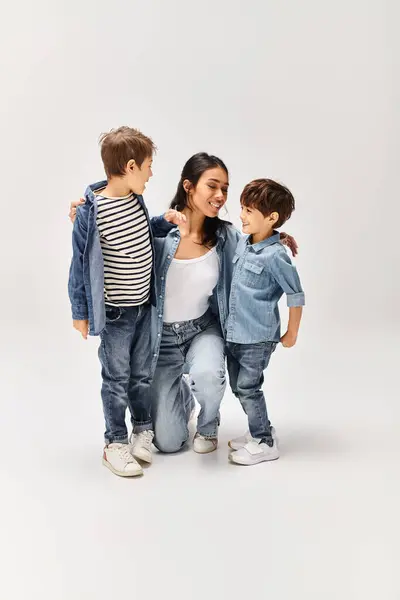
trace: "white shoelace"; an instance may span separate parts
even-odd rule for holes
[[[152,443],[153,439],[153,432],[149,430],[148,430],[140,432],[137,436],[137,441],[146,449],[150,450],[151,448]]]
[[[129,445],[125,444],[123,445],[117,449],[118,455],[127,463],[129,463],[136,462],[129,449]]]

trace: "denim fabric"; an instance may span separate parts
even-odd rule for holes
[[[276,347],[274,342],[263,342],[256,344],[240,344],[227,342],[227,358],[228,370],[231,388],[234,394],[240,401],[244,411],[248,417],[249,429],[252,437],[265,441],[272,446],[271,425],[268,416],[265,398],[262,389],[264,378],[263,372],[267,367],[271,356]]]
[[[180,241],[179,229],[175,227],[164,236],[159,235],[154,239],[156,268],[156,284],[157,306],[152,309],[152,336],[153,358],[153,370],[156,368],[163,331],[163,320],[166,279],[169,267],[174,257]],[[210,301],[211,310],[219,321],[223,330],[228,314],[228,305],[234,265],[233,260],[238,242],[242,237],[239,231],[232,225],[228,224],[218,232],[218,239],[216,247],[220,267],[219,280]],[[162,227],[162,231],[166,228]]]
[[[198,419],[197,431],[208,438],[217,436],[219,420],[219,410],[226,386],[224,344],[219,325],[210,310],[204,316],[194,320],[169,324],[164,324],[157,366],[154,376],[151,391],[153,402],[153,419],[155,434],[154,443],[159,450],[165,452],[176,452],[182,448],[189,436],[188,423],[191,411],[195,407],[191,391],[195,396],[201,407]],[[183,375],[186,369],[189,374],[190,388]]]
[[[281,335],[278,302],[284,292],[287,296],[287,306],[292,307],[304,306],[305,298],[297,271],[280,241],[280,232],[275,232],[271,237],[253,245],[249,243],[249,237],[242,238],[239,242],[233,259],[234,269],[229,302],[229,314],[226,324],[226,341],[244,344],[252,344],[267,341],[279,342]]]
[[[101,392],[106,425],[105,438],[106,444],[114,442],[126,443],[129,439],[125,421],[126,408],[129,406],[134,433],[152,428],[151,414],[150,377],[152,359],[150,341],[150,325],[151,313],[149,304],[127,308],[106,306],[106,325],[100,335],[101,339],[99,350],[99,357],[102,367],[102,388]]]
[[[72,311],[72,318],[80,320],[89,319],[89,335],[99,335],[105,326],[104,275],[104,266],[99,234],[96,223],[97,215],[97,204],[95,192],[107,186],[107,181],[102,181],[88,187],[85,193],[85,204],[78,207],[72,235],[73,255],[70,270],[68,288]],[[153,236],[164,236],[174,227],[160,216],[150,220],[147,209],[142,196],[137,196],[148,220],[153,251],[153,266],[150,301],[154,306],[156,302],[154,286],[155,282],[154,261],[154,243]]]

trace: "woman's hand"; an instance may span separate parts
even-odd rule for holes
[[[298,245],[295,239],[290,235],[286,233],[282,232],[280,234],[280,239],[282,243],[283,244],[287,246],[291,251],[294,258],[298,253]]]
[[[76,216],[76,208],[82,204],[86,203],[85,202],[85,200],[81,198],[80,200],[71,202],[70,206],[69,217],[72,223],[74,223]]]

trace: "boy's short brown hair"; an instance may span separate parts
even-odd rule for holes
[[[280,228],[290,217],[295,208],[295,203],[294,198],[290,190],[283,185],[269,179],[256,179],[246,185],[241,195],[240,199],[241,205],[254,208],[260,211],[266,217],[275,211],[280,215],[275,227]]]
[[[125,126],[113,130],[100,136],[101,155],[107,177],[108,178],[115,176],[123,176],[128,162],[133,159],[140,168],[145,159],[152,156],[156,148],[152,140],[136,129]]]

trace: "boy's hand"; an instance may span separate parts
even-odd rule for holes
[[[296,344],[297,338],[297,334],[287,331],[281,338],[281,342],[284,347],[288,348],[292,347]]]
[[[82,337],[86,340],[88,335],[89,327],[89,321],[87,320],[73,320],[73,327],[78,331],[81,333]]]
[[[281,243],[285,245],[291,250],[293,257],[295,257],[298,253],[298,245],[295,239],[290,235],[286,233],[282,232],[280,234],[280,239]]]
[[[77,206],[78,206],[85,203],[85,200],[81,198],[80,200],[71,202],[70,207],[69,217],[72,223],[74,223],[76,216],[76,210]]]
[[[169,209],[164,215],[164,219],[169,222],[179,226],[185,223],[186,223],[186,216],[182,213],[178,211],[173,209]]]

